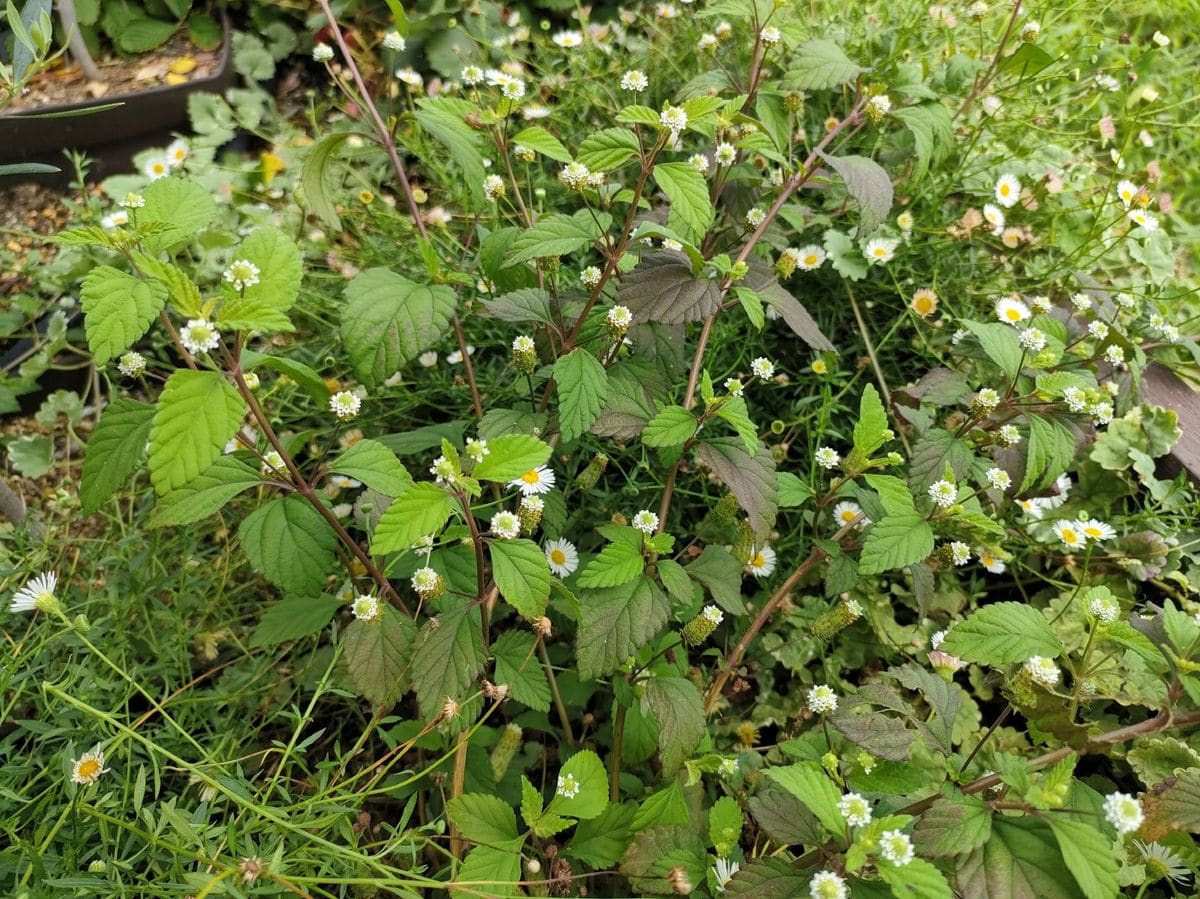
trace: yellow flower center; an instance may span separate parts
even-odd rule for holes
[[[1020,311],[1015,308],[1010,308],[1005,311],[1006,318],[1011,321],[1017,321],[1021,319]]]
[[[1071,544],[1077,543],[1079,539],[1078,534],[1074,529],[1068,528],[1064,528],[1062,531],[1062,538],[1064,543]]]
[[[857,514],[855,511],[847,509],[841,513],[841,519],[844,523],[848,523],[854,520]]]
[[[541,479],[540,473],[535,470],[531,470],[520,476],[520,479],[525,483],[531,485],[535,485],[539,483]]]
[[[755,556],[751,562],[751,566],[754,568],[761,568],[765,566],[766,562],[763,553],[759,552]]]
[[[804,260],[806,265],[813,266],[817,265],[817,256],[809,254],[811,255],[806,256]]]
[[[878,258],[882,258],[886,255],[886,251],[883,247],[878,247],[873,250],[874,255]]]
[[[551,550],[550,557],[551,561],[556,565],[561,566],[565,564],[566,560],[566,555],[560,548],[555,548]]]
[[[1092,538],[1096,538],[1101,535],[1101,531],[1099,528],[1091,527],[1086,527],[1082,530],[1086,536]]]
[[[1005,197],[1009,196],[1011,189],[1009,185],[1007,183],[1000,185],[1000,194]]]
[[[78,773],[81,778],[91,779],[99,775],[101,768],[101,764],[98,760],[89,758],[80,762],[78,766]]]

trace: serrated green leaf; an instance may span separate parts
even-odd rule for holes
[[[261,226],[252,232],[231,255],[232,260],[246,260],[256,265],[259,271],[257,283],[248,286],[239,294],[226,283],[223,288],[227,298],[218,311],[218,320],[223,327],[235,330],[290,330],[291,326],[285,314],[293,305],[298,294],[303,272],[300,252],[294,240],[275,227]]]
[[[725,398],[717,408],[717,415],[734,429],[742,441],[747,453],[752,456],[756,454],[760,443],[757,428],[749,416],[747,404],[743,398],[738,396],[731,396]]]
[[[850,82],[868,70],[852,62],[837,44],[830,40],[818,39],[804,42],[798,46],[783,78],[782,85],[784,89],[800,91],[828,89]]]
[[[913,136],[916,160],[908,179],[908,184],[915,186],[924,178],[931,165],[940,162],[950,151],[954,144],[953,124],[949,110],[939,102],[929,102],[916,105],[896,108],[891,111],[891,115],[903,122]]]
[[[371,543],[372,552],[379,555],[409,550],[422,536],[438,533],[454,509],[454,499],[436,484],[418,483],[394,499],[377,524]]]
[[[623,278],[617,292],[617,301],[630,309],[637,324],[653,322],[668,325],[677,325],[704,319],[719,309],[721,302],[720,288],[715,280],[695,276],[686,256],[674,251],[665,251],[644,256],[635,268]]]
[[[730,796],[721,796],[709,810],[709,839],[719,857],[728,857],[739,844],[742,831],[743,821],[742,810],[736,799]]]
[[[103,365],[127,350],[144,335],[165,305],[168,290],[159,282],[141,280],[110,266],[100,266],[91,270],[84,279],[80,292],[81,306],[85,316],[84,325],[89,347],[98,365]]]
[[[506,631],[493,642],[491,649],[495,659],[495,680],[497,684],[507,685],[514,700],[538,711],[545,712],[550,709],[551,695],[546,675],[534,652],[535,639],[532,634],[520,631]]]
[[[1000,322],[982,323],[965,320],[961,323],[977,338],[983,351],[1001,370],[1010,379],[1015,378],[1020,370],[1023,353],[1019,343],[1017,330],[1011,326]]]
[[[705,715],[699,691],[691,681],[680,677],[654,677],[644,683],[644,701],[652,713],[659,726],[659,748],[664,774],[670,775],[677,771],[696,748],[706,732]]]
[[[792,765],[767,768],[763,773],[801,801],[817,818],[830,834],[841,834],[845,827],[845,822],[838,808],[840,793],[827,774],[817,762],[800,762]]]
[[[255,569],[283,589],[303,595],[311,595],[319,592],[336,559],[337,536],[322,516],[304,499],[295,494],[270,501],[257,509],[244,520],[238,530],[239,541]]]
[[[889,439],[890,431],[886,412],[878,392],[873,385],[866,385],[860,399],[859,416],[854,428],[853,437],[854,450],[859,459],[864,463]]]
[[[411,676],[422,717],[428,721],[439,715],[447,698],[461,703],[474,688],[475,680],[483,670],[486,659],[482,639],[480,608],[471,601],[456,597],[448,597],[439,601],[438,615],[422,627],[414,648],[411,666]]]
[[[570,153],[562,143],[544,128],[539,126],[529,126],[510,138],[512,143],[523,146],[558,162],[569,163],[573,160]]]
[[[560,433],[565,443],[577,438],[587,431],[603,411],[608,395],[608,376],[604,367],[590,351],[578,348],[558,359],[554,366],[554,374],[558,395],[558,410]]]
[[[876,574],[904,567],[927,558],[934,550],[934,537],[931,525],[918,513],[914,511],[895,515],[890,515],[870,526],[860,557],[858,572],[863,575]]]
[[[478,844],[495,847],[518,838],[515,812],[512,807],[497,796],[478,793],[467,793],[451,799],[446,808],[450,820],[465,839]]]
[[[479,480],[486,481],[507,482],[519,478],[524,474],[546,463],[551,453],[550,446],[538,438],[524,434],[505,434],[488,440],[489,453],[473,469],[472,476]]]
[[[973,612],[964,620],[954,625],[941,647],[945,652],[979,664],[1002,665],[1024,662],[1032,656],[1056,658],[1064,649],[1042,614],[1032,607],[1018,602],[1000,602],[990,604]]]
[[[318,632],[328,624],[338,609],[344,607],[342,601],[325,595],[309,596],[289,596],[269,605],[250,639],[250,648],[261,648],[295,640]]]
[[[644,569],[644,560],[640,550],[623,543],[609,543],[600,554],[590,561],[578,577],[577,582],[580,587],[587,588],[612,587],[626,583],[641,575]]]
[[[106,408],[88,443],[85,455],[79,492],[82,512],[86,515],[93,513],[106,501],[141,463],[154,419],[155,407],[127,398],[117,398]]]
[[[593,171],[612,171],[640,152],[640,146],[636,136],[630,130],[623,128],[608,128],[597,132],[584,139],[578,148],[577,160],[587,166]]]
[[[876,864],[881,878],[892,887],[893,895],[899,899],[954,899],[954,894],[942,872],[927,860],[913,857],[906,865],[898,866],[881,860]]]
[[[1063,815],[1047,815],[1045,819],[1056,839],[1066,865],[1084,894],[1092,899],[1106,899],[1117,896],[1120,892],[1117,878],[1118,860],[1114,855],[1112,843],[1109,837],[1101,833],[1096,824]]]
[[[413,486],[413,479],[405,467],[391,450],[376,440],[364,439],[351,445],[329,465],[329,471],[356,479],[372,489],[389,497],[397,497]]]
[[[566,855],[581,860],[594,869],[600,870],[614,866],[628,846],[632,831],[631,827],[637,808],[630,803],[619,804],[611,804],[597,817],[580,822],[572,837],[563,850]]]
[[[205,471],[219,456],[240,425],[245,412],[244,402],[235,389],[217,372],[180,369],[171,374],[160,396],[150,435],[149,464],[152,482],[159,496],[183,486]]]
[[[577,663],[581,679],[593,679],[613,671],[640,648],[654,638],[668,619],[670,607],[666,597],[652,581],[644,577],[604,591],[588,591],[580,596],[581,620],[577,635]]]
[[[919,854],[936,858],[951,857],[968,852],[984,844],[990,835],[992,815],[986,804],[971,796],[960,796],[953,799],[940,798],[918,819],[912,834]]]
[[[263,482],[258,472],[231,456],[222,456],[204,471],[186,484],[171,491],[159,499],[151,514],[149,522],[151,527],[177,526],[192,523],[215,513],[240,493]]]
[[[145,205],[137,211],[138,226],[154,223],[162,225],[142,241],[143,250],[151,256],[170,251],[191,241],[211,224],[217,215],[217,207],[211,192],[199,184],[178,176],[170,176],[153,181],[141,191]]]
[[[1076,453],[1076,445],[1074,435],[1063,423],[1044,416],[1030,415],[1026,417],[1029,424],[1029,431],[1026,443],[1026,469],[1017,492],[1022,493],[1031,488],[1048,486],[1073,463]]]
[[[489,543],[494,579],[502,597],[529,621],[539,618],[544,614],[550,591],[550,572],[545,554],[537,544],[525,539],[495,540]]]
[[[602,213],[596,218],[586,210],[580,210],[573,215],[551,214],[542,218],[531,228],[524,230],[511,244],[510,253],[503,266],[509,267],[537,258],[564,255],[585,248],[603,235],[606,220],[611,221],[610,217]]]
[[[160,282],[165,287],[168,301],[177,313],[184,318],[198,318],[202,316],[202,299],[198,286],[181,270],[172,264],[160,261],[142,253],[135,253],[133,257],[136,265],[146,276]]]
[[[527,322],[537,322],[541,324],[552,324],[554,320],[551,308],[551,298],[549,293],[543,289],[530,287],[516,290],[483,301],[483,306],[487,315],[498,320],[520,323]]]
[[[338,233],[343,229],[330,188],[330,161],[338,147],[352,135],[349,131],[327,135],[311,147],[305,155],[301,173],[301,181],[304,203],[326,226]]]
[[[681,446],[696,433],[697,427],[695,416],[681,406],[672,405],[664,408],[652,419],[647,423],[642,433],[642,440],[646,445],[654,447],[672,447]]]
[[[716,474],[734,495],[747,515],[751,527],[760,539],[765,539],[774,525],[778,510],[778,485],[773,454],[761,444],[756,454],[750,456],[737,439],[718,437],[705,439],[700,445],[697,454],[700,462]]]
[[[823,159],[841,178],[848,192],[859,205],[859,221],[857,232],[859,237],[870,234],[886,219],[893,203],[893,189],[891,180],[883,168],[871,158],[859,156],[832,156],[822,155]]]
[[[743,574],[743,565],[724,548],[716,545],[708,545],[685,569],[687,575],[705,587],[709,592],[714,602],[727,612],[737,615],[745,614],[746,609],[741,597],[741,586]],[[664,563],[658,562],[660,569]]]
[[[361,271],[346,285],[341,325],[341,334],[357,377],[365,383],[372,385],[383,381],[435,343],[448,329],[457,305],[457,297],[452,289],[443,285],[421,285],[381,267]]]
[[[678,231],[693,242],[698,243],[712,226],[715,213],[709,194],[709,186],[707,180],[696,168],[685,162],[659,163],[653,170],[654,179],[671,203],[668,212],[668,227]]]
[[[460,169],[474,209],[482,209],[486,201],[482,188],[486,172],[480,147],[483,136],[472,130],[462,118],[462,108],[455,98],[422,98],[414,115],[421,128],[449,150],[451,158]]]

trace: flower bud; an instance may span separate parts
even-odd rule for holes
[[[689,646],[696,646],[702,644],[713,632],[723,619],[723,613],[715,606],[705,606],[703,611],[684,626],[682,630],[682,637]]]
[[[522,729],[519,725],[510,722],[501,733],[500,737],[490,756],[491,766],[497,781],[501,780],[505,775],[513,758],[521,745]]]
[[[595,487],[601,475],[608,465],[608,457],[603,454],[597,454],[575,480],[575,486],[582,491],[588,491]]]
[[[532,374],[536,368],[538,363],[536,348],[533,338],[526,335],[521,335],[514,339],[512,346],[512,357],[514,366],[520,373],[528,375]]]
[[[530,495],[522,498],[518,508],[518,518],[522,533],[529,535],[535,532],[542,518],[544,510],[544,501],[538,496]]]
[[[846,598],[838,606],[823,613],[814,621],[810,628],[811,634],[821,640],[828,640],[857,620],[863,612],[858,601]]]

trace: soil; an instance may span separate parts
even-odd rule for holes
[[[36,78],[24,94],[14,99],[6,111],[12,112],[110,97],[126,96],[155,87],[207,79],[218,71],[222,48],[209,51],[196,49],[184,33],[180,33],[156,50],[129,59],[112,55],[95,60],[104,76],[104,81],[88,81],[78,66],[66,61],[66,57]]]
[[[43,261],[50,261],[58,248],[42,239],[63,229],[70,223],[70,212],[62,200],[63,192],[56,188],[27,183],[0,188],[0,297],[11,296],[28,288],[29,280],[18,267],[7,263],[24,260],[30,251],[38,251]]]

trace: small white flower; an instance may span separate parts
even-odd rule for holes
[[[171,167],[169,161],[164,157],[152,157],[143,165],[143,174],[151,180],[157,180],[166,176],[170,173]]]
[[[701,153],[696,153],[689,157],[687,161],[692,167],[702,174],[707,173],[710,166],[709,158]]]
[[[881,94],[873,97],[867,102],[867,111],[868,115],[873,116],[872,121],[876,121],[876,117],[881,118],[889,112],[892,106],[890,98],[885,94]]]
[[[577,189],[586,185],[588,177],[590,173],[588,167],[582,163],[574,161],[562,167],[559,173],[559,180],[567,186],[573,189]]]
[[[501,539],[516,539],[520,533],[520,523],[517,515],[509,511],[500,511],[495,514],[491,520],[490,525],[491,532]]]
[[[104,753],[97,748],[83,753],[78,759],[74,760],[72,767],[71,781],[78,785],[89,785],[95,783],[101,775],[108,771],[104,765]]]
[[[765,221],[766,213],[760,208],[754,207],[747,212],[744,220],[747,226],[751,228],[757,228]]]
[[[1028,352],[1035,353],[1041,352],[1045,347],[1047,343],[1047,339],[1046,334],[1034,327],[1030,327],[1021,331],[1018,337],[1018,341],[1021,347]]]
[[[489,175],[484,178],[483,189],[486,199],[490,201],[494,201],[505,194],[505,184],[502,178],[497,175]]]
[[[1122,347],[1112,344],[1105,348],[1104,357],[1106,362],[1113,367],[1121,366],[1125,361],[1125,353]]]
[[[1120,180],[1116,186],[1116,194],[1126,209],[1129,209],[1140,192],[1140,187],[1129,180]]]
[[[1033,311],[1039,314],[1047,314],[1051,312],[1053,307],[1048,297],[1042,295],[1038,295],[1030,298],[1029,303]]]
[[[697,42],[696,49],[701,52],[711,50],[717,46],[719,41],[715,34],[707,33],[702,35]]]
[[[1002,491],[1007,490],[1011,485],[1012,479],[1008,472],[998,467],[993,467],[988,469],[985,476],[988,483],[992,488]]]
[[[644,72],[637,70],[628,70],[621,77],[620,85],[623,90],[638,92],[645,90],[648,86],[648,79]]]
[[[1021,40],[1027,42],[1035,42],[1039,37],[1041,28],[1040,23],[1036,21],[1028,21],[1022,25],[1019,35]]]
[[[1152,36],[1152,40],[1158,47],[1162,47],[1164,48],[1170,45],[1171,41],[1170,37],[1159,31],[1156,31]]]
[[[452,484],[456,482],[458,475],[454,462],[449,458],[444,455],[439,455],[434,461],[429,470],[430,474],[434,475],[437,483],[442,484]]]
[[[740,866],[738,862],[729,860],[725,858],[717,858],[713,868],[714,878],[716,882],[718,892],[724,892],[726,887],[732,879],[735,874],[740,870]]]
[[[540,465],[526,472],[517,478],[509,482],[508,486],[519,489],[523,495],[545,494],[556,485],[556,477],[553,470],[544,465]]]
[[[511,347],[515,353],[527,353],[535,351],[536,344],[533,338],[528,335],[520,335],[513,340]]]
[[[998,433],[1001,441],[1005,446],[1013,446],[1019,444],[1022,438],[1019,429],[1016,425],[1006,424],[1001,427]]]
[[[45,571],[27,581],[20,589],[15,592],[10,603],[9,612],[20,613],[37,610],[51,613],[60,607],[55,592],[58,580],[55,572]]]
[[[223,279],[232,285],[235,290],[242,291],[260,283],[260,269],[251,261],[244,259],[238,259],[231,262],[223,273]]]
[[[313,48],[312,53],[313,60],[317,62],[327,62],[333,59],[334,53],[332,48],[328,45],[324,43],[316,43]]]
[[[394,74],[397,80],[411,88],[422,88],[424,83],[422,76],[414,69],[410,67],[401,67],[396,70]]]
[[[1074,521],[1064,519],[1055,522],[1052,527],[1053,532],[1062,544],[1069,549],[1076,549],[1081,548],[1086,544],[1087,538],[1081,526]]]
[[[1003,574],[1006,570],[1006,566],[1005,562],[995,556],[991,551],[986,548],[981,547],[976,550],[981,565],[989,572],[995,574]]]
[[[1116,621],[1120,613],[1120,608],[1117,602],[1110,598],[1101,596],[1092,599],[1089,605],[1089,613],[1099,621],[1105,624],[1110,624]]]
[[[329,408],[339,420],[347,420],[355,418],[360,410],[362,401],[360,396],[350,390],[343,390],[332,395],[329,402]]]
[[[1103,541],[1111,539],[1116,536],[1116,532],[1110,525],[1103,521],[1098,519],[1093,518],[1081,522],[1080,525],[1085,539],[1095,541]]]
[[[271,450],[264,453],[261,468],[264,474],[269,475],[283,474],[287,473],[287,467],[281,455],[275,450]]]
[[[1106,425],[1112,422],[1114,414],[1114,407],[1112,403],[1107,401],[1096,402],[1089,410],[1089,413],[1092,417],[1095,424],[1100,425]]]
[[[220,334],[210,321],[204,319],[192,319],[180,330],[180,340],[186,349],[193,355],[210,351],[218,347],[220,342]]]
[[[467,456],[477,463],[482,461],[490,452],[487,441],[479,438],[467,439],[465,446],[465,452]]]
[[[1080,387],[1072,385],[1063,389],[1063,399],[1071,412],[1078,413],[1084,412],[1087,407],[1087,398],[1085,393]]]
[[[764,381],[769,380],[775,375],[775,367],[773,363],[765,357],[757,357],[751,363],[751,369],[754,375]]]
[[[546,542],[544,550],[550,571],[561,578],[568,577],[578,568],[579,559],[576,547],[571,542],[564,539],[559,539]]]
[[[555,45],[561,48],[567,49],[574,48],[581,46],[583,42],[583,36],[581,32],[570,30],[565,30],[556,33],[552,39]]]
[[[966,565],[970,560],[971,555],[970,548],[967,544],[960,541],[953,541],[949,546],[952,561],[954,565],[960,567]]]
[[[600,268],[596,266],[590,266],[583,269],[580,274],[580,284],[586,288],[591,289],[597,286],[600,282],[603,274]]]
[[[129,220],[128,212],[124,210],[117,210],[101,218],[101,226],[106,230],[113,230],[118,227],[128,224]]]
[[[931,648],[934,650],[938,650],[948,633],[946,630],[941,630],[936,632],[931,636],[930,641]]]
[[[667,105],[660,114],[660,123],[662,127],[677,133],[687,127],[688,121],[687,113],[680,107],[676,107]]]
[[[811,711],[820,714],[835,711],[838,705],[837,695],[832,688],[827,685],[818,685],[811,688],[807,694],[807,703]]]
[[[910,308],[917,314],[924,318],[931,316],[938,310],[938,297],[935,291],[926,287],[915,290],[910,301]]]
[[[796,264],[799,269],[803,271],[810,271],[818,269],[822,266],[827,257],[826,253],[823,248],[817,245],[808,245],[798,249],[796,257]]]
[[[1010,173],[1005,173],[1000,176],[996,183],[994,192],[997,203],[1006,208],[1011,208],[1020,200],[1021,186],[1016,176]]]
[[[1120,83],[1117,79],[1110,75],[1102,73],[1096,75],[1094,80],[1097,87],[1101,90],[1108,92],[1114,92],[1119,89]]]
[[[869,803],[859,794],[855,792],[846,793],[840,800],[838,806],[840,812],[850,826],[864,826],[870,823],[872,819],[872,811]]]
[[[957,486],[952,482],[944,479],[933,482],[928,489],[928,494],[934,502],[939,508],[946,508],[954,504],[957,496]]]
[[[1099,340],[1104,340],[1109,334],[1109,327],[1104,321],[1093,321],[1088,324],[1087,332],[1093,338]]]
[[[579,795],[581,787],[580,783],[574,775],[569,773],[565,775],[559,775],[557,781],[556,790],[557,794],[567,799],[572,799]]]
[[[411,585],[416,593],[425,594],[437,591],[441,584],[441,578],[437,571],[427,566],[417,569],[414,573],[411,579]]]
[[[347,476],[335,474],[329,478],[329,482],[332,487],[339,489],[354,489],[361,486],[361,482]]]
[[[714,154],[715,158],[719,165],[726,166],[732,165],[736,160],[737,150],[731,143],[723,142],[716,147]]]
[[[1105,819],[1122,835],[1136,831],[1141,825],[1144,819],[1144,815],[1140,802],[1129,794],[1118,792],[1106,797],[1103,804],[1103,811]]]
[[[633,319],[633,315],[631,311],[627,306],[619,305],[611,308],[606,315],[606,320],[609,326],[619,330],[626,330],[631,324]]]
[[[427,368],[433,367],[438,362],[438,355],[436,351],[431,350],[423,353],[418,357],[418,361],[421,366]]]
[[[899,867],[907,865],[914,857],[914,850],[910,837],[898,830],[888,830],[881,835],[879,843],[881,856],[890,863]]]
[[[857,527],[861,528],[870,524],[869,519],[862,515],[863,510],[857,503],[850,501],[841,501],[834,506],[833,515],[835,521],[840,528],[855,522]]]
[[[830,447],[822,446],[817,449],[814,455],[815,460],[819,467],[827,470],[831,470],[837,466],[841,460],[840,455]]]
[[[993,95],[987,95],[981,102],[981,107],[984,113],[990,117],[996,115],[1003,105],[1001,99]]]
[[[135,351],[130,351],[121,356],[118,362],[118,369],[124,377],[133,378],[139,376],[146,369],[146,360],[143,355]]]
[[[870,264],[885,264],[893,259],[898,245],[897,241],[885,238],[874,238],[867,243],[864,254]]]
[[[653,535],[659,526],[660,520],[658,515],[648,510],[643,509],[637,512],[633,517],[631,523],[633,527],[647,535]]]
[[[1061,672],[1052,659],[1038,656],[1032,656],[1026,662],[1024,666],[1032,680],[1046,687],[1053,687],[1060,681]]]
[[[781,31],[776,27],[772,26],[768,26],[761,29],[759,37],[763,45],[768,46],[774,46],[781,42]]]
[[[470,86],[474,86],[483,82],[485,76],[483,71],[480,67],[473,65],[468,65],[461,70],[460,77],[465,85]]]
[[[732,396],[742,396],[744,393],[744,385],[739,379],[731,377],[725,380],[723,384],[725,390]]]
[[[738,773],[739,769],[737,758],[725,758],[719,763],[718,772],[722,777],[732,777]]]
[[[974,404],[986,411],[994,410],[998,405],[1000,401],[999,393],[994,388],[981,388],[974,397]]]
[[[911,212],[906,210],[897,215],[896,220],[896,225],[902,231],[907,233],[913,229],[915,222],[914,217]]]
[[[1147,232],[1152,232],[1157,230],[1159,226],[1158,221],[1154,216],[1140,209],[1133,209],[1127,215],[1128,219],[1143,230]]]
[[[844,879],[833,871],[821,871],[814,875],[810,882],[809,891],[811,899],[847,899],[848,893]]]
[[[126,209],[135,208],[143,208],[145,205],[145,198],[140,194],[131,192],[126,194],[118,204],[122,208]]]
[[[995,305],[995,312],[999,321],[1015,325],[1030,318],[1031,314],[1030,309],[1021,300],[1014,296],[1006,296],[998,300]]]
[[[768,545],[763,545],[753,556],[746,565],[747,571],[758,578],[768,577],[772,574],[776,566],[777,555],[773,548]]]
[[[400,52],[406,50],[406,39],[397,31],[393,30],[385,33],[382,42],[383,47],[391,51]]]
[[[379,602],[376,597],[368,595],[357,595],[351,604],[351,612],[354,618],[360,621],[372,621],[376,619],[380,612]]]

